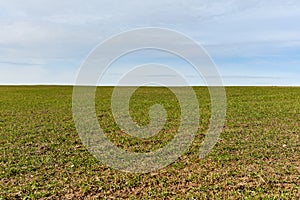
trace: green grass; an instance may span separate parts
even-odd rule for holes
[[[1,86],[0,91],[0,135],[1,139],[0,170],[0,199],[21,198],[25,199],[46,198],[137,198],[141,199],[158,198],[175,198],[218,199],[222,198],[239,199],[298,199],[300,195],[300,88],[294,87],[227,87],[227,115],[226,124],[219,141],[211,153],[204,159],[198,159],[198,152],[208,127],[210,114],[210,103],[208,91],[205,87],[195,87],[199,99],[201,114],[201,119],[198,133],[189,151],[174,163],[159,171],[146,174],[133,174],[120,172],[109,168],[93,158],[82,144],[75,128],[72,116],[72,87],[63,87],[45,86],[11,87]],[[141,125],[149,123],[148,108],[154,103],[162,103],[168,111],[168,120],[163,130],[152,138],[143,140],[130,137],[121,131],[114,122],[110,108],[111,87],[102,87],[97,90],[96,105],[97,115],[100,123],[109,138],[119,146],[130,151],[145,152],[162,147],[176,134],[180,115],[178,102],[173,94],[169,90],[162,88],[141,88],[132,96],[131,107],[132,118]]]

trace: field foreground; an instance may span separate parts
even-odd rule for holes
[[[116,198],[137,198],[142,199],[157,198],[202,198],[217,199],[221,198],[240,199],[254,198],[273,199],[300,199],[300,87],[226,87],[227,99],[227,113],[226,124],[219,140],[212,152],[204,159],[198,159],[198,151],[205,136],[205,132],[208,128],[210,113],[210,102],[208,90],[204,87],[194,87],[198,96],[201,118],[197,135],[188,152],[175,162],[162,170],[144,174],[138,174],[126,173],[111,169],[95,159],[86,149],[77,134],[73,120],[72,109],[72,87],[54,86],[26,86],[11,87],[1,86],[0,91],[0,136],[1,140],[0,169],[0,199],[23,198]],[[99,87],[96,96],[96,109],[99,123],[106,133],[108,138],[120,147],[130,151],[145,152],[160,148],[167,144],[176,133],[179,123],[180,112],[178,102],[173,94],[167,88],[139,88],[131,98],[130,109],[132,119],[142,125],[149,123],[148,108],[155,103],[161,103],[166,108],[168,116],[164,129],[152,138],[144,140],[130,137],[119,129],[113,118],[110,107],[110,99],[113,87]]]

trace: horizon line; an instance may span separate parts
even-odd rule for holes
[[[171,87],[223,87],[221,86],[226,87],[300,87],[300,85],[283,85],[285,84],[279,85],[269,85],[271,84],[261,85],[257,84],[257,85],[246,84],[244,85],[234,84],[214,85],[209,86],[207,85],[170,85],[166,86],[160,85],[113,85],[115,84],[109,85],[111,84],[103,85],[80,85],[72,84],[52,83],[34,83],[26,84],[28,83],[12,84],[1,84],[0,82],[0,87],[9,86],[63,86],[76,87],[74,86],[81,87],[126,87]]]

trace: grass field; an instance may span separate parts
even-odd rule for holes
[[[221,198],[240,199],[260,198],[265,199],[300,199],[300,88],[294,87],[227,87],[227,117],[225,126],[218,143],[210,154],[204,159],[198,159],[198,151],[205,136],[205,132],[208,128],[210,113],[210,103],[208,91],[205,87],[195,87],[200,102],[201,118],[198,134],[188,152],[175,162],[162,170],[146,174],[133,174],[116,171],[102,164],[91,155],[82,144],[74,125],[72,114],[72,87],[41,86],[15,87],[1,86],[0,91],[0,135],[1,139],[0,170],[0,199],[23,198],[114,198],[137,198],[142,199],[157,198],[175,198],[217,199]],[[134,120],[143,125],[149,123],[148,108],[154,103],[161,102],[168,111],[168,119],[164,129],[154,137],[146,140],[130,138],[119,130],[113,119],[110,108],[111,87],[101,87],[97,89],[96,101],[96,108],[99,122],[109,138],[121,147],[131,151],[142,152],[149,151],[164,146],[176,132],[179,121],[179,106],[175,97],[168,89],[160,88],[141,88],[132,96],[131,107],[131,115]]]

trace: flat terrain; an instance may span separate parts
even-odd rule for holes
[[[208,128],[210,113],[210,103],[208,91],[205,87],[194,87],[199,99],[201,114],[201,119],[198,133],[188,152],[175,162],[162,170],[146,174],[134,174],[121,172],[111,169],[95,159],[82,144],[74,125],[72,113],[72,87],[45,86],[11,87],[1,86],[0,91],[0,199],[23,198],[113,198],[137,198],[142,199],[157,198],[202,198],[217,199],[221,198],[240,199],[260,198],[265,199],[299,199],[300,192],[300,87],[227,87],[227,117],[225,126],[218,143],[210,154],[204,159],[198,159],[198,151],[205,136],[205,132]],[[154,103],[160,103],[164,105],[168,114],[167,122],[163,130],[152,138],[143,140],[131,138],[120,130],[113,120],[110,107],[110,98],[113,87],[101,87],[97,89],[96,102],[96,109],[99,122],[110,139],[121,147],[130,151],[141,152],[150,151],[163,146],[171,140],[177,129],[180,115],[178,102],[175,97],[167,88],[140,88],[132,97],[130,105],[132,118],[143,126],[149,122],[148,109]]]

